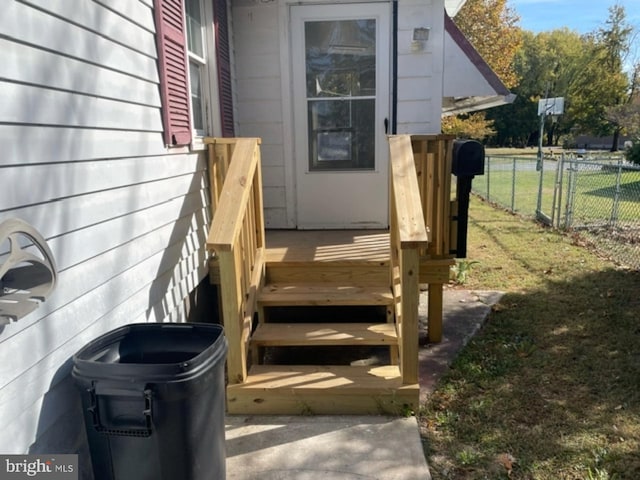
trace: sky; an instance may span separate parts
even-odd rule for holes
[[[640,29],[640,0],[509,0],[508,5],[514,8],[520,17],[520,27],[535,33],[566,27],[581,34],[592,32],[604,25],[609,13],[607,8],[617,2],[626,8],[627,19],[632,26]]]

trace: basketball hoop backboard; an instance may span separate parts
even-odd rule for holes
[[[564,111],[564,97],[557,97],[555,98],[547,98],[539,100],[538,109],[538,114],[539,116],[543,114],[547,116],[561,115]]]

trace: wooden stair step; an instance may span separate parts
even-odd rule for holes
[[[390,305],[394,302],[390,288],[377,286],[361,286],[326,284],[268,284],[261,291],[258,298],[259,303],[264,306],[359,306]]]
[[[362,261],[358,260],[350,261],[344,260],[332,262],[309,261],[305,262],[287,261],[266,263],[266,278],[268,283],[287,283],[291,284],[298,283],[335,283],[363,285],[379,285],[388,282],[389,276],[389,261]]]
[[[419,384],[403,385],[399,368],[393,365],[379,366],[323,366],[301,365],[292,366],[274,365],[253,365],[244,383],[229,385],[227,389],[227,404],[229,414],[402,414],[418,406]]]
[[[263,323],[258,326],[251,339],[252,343],[257,346],[341,346],[364,345],[398,345],[398,339],[395,325],[390,323],[293,323]]]

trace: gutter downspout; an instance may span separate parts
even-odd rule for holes
[[[397,134],[397,112],[398,88],[397,84],[398,74],[398,38],[397,40],[398,32],[398,4],[397,0],[392,1],[392,83],[392,103],[391,107],[392,113],[391,130],[391,134]]]

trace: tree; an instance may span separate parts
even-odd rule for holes
[[[538,131],[538,123],[536,115],[537,105],[531,98],[521,94],[517,88],[513,90],[517,95],[513,103],[496,108],[487,111],[487,118],[492,120],[496,133],[492,136],[491,143],[499,146],[518,147],[524,147],[530,144],[534,141]]]
[[[512,91],[518,96],[513,104],[489,111],[488,117],[494,120],[498,133],[496,139],[499,145],[523,145],[537,143],[539,134],[539,121],[537,115],[537,107],[539,99],[547,97],[568,97],[570,91],[584,71],[584,66],[588,61],[583,38],[576,32],[565,28],[536,34],[524,30],[522,47],[514,57],[514,70],[521,81]],[[573,122],[567,108],[555,124],[549,118],[545,127],[548,145],[557,144],[559,137],[568,133]]]
[[[622,132],[632,137],[633,141],[632,146],[625,149],[625,155],[628,161],[640,165],[640,63],[637,63],[634,67],[630,76],[630,84],[628,100],[625,104],[611,107],[607,110],[607,116],[610,121],[621,128]]]
[[[606,109],[606,118],[620,130],[620,132],[628,135],[635,139],[637,144],[640,136],[640,63],[636,63],[629,77],[629,82],[628,95],[625,102],[620,105],[615,105]]]
[[[454,21],[467,38],[508,88],[513,87],[518,84],[519,79],[513,67],[513,60],[522,43],[522,31],[518,25],[519,17],[513,9],[507,4],[507,0],[468,0],[455,17]]]
[[[522,32],[518,24],[519,18],[513,9],[507,5],[507,0],[468,0],[454,18],[456,24],[506,86],[510,88],[517,84],[519,80],[513,67],[513,59],[522,42]],[[443,132],[480,140],[495,135],[494,121],[488,118],[485,112],[443,118]]]
[[[538,99],[546,97],[565,97],[565,111],[555,124],[546,119],[547,145],[556,144],[561,137],[587,133],[599,136],[614,135],[613,147],[617,147],[619,133],[628,130],[633,121],[635,108],[631,105],[638,88],[638,71],[628,77],[625,72],[634,32],[627,22],[624,8],[617,4],[609,8],[610,15],[602,27],[587,35],[581,35],[566,28],[537,34],[523,32],[523,45],[514,58],[514,70],[521,81],[512,89],[518,96],[518,101],[511,106],[489,111],[486,117],[493,120],[498,133],[496,139],[501,142],[516,138],[537,142],[539,126],[536,115]],[[533,122],[526,121],[530,115]]]
[[[481,140],[496,133],[493,127],[493,121],[486,119],[485,112],[476,112],[476,113],[445,117],[442,121],[442,133],[455,135],[459,138],[463,138]]]
[[[624,70],[624,65],[630,50],[634,30],[627,22],[625,8],[619,4],[615,4],[609,8],[609,16],[604,25],[588,38],[591,43],[589,50],[590,61],[585,70],[585,74],[576,86],[575,113],[576,126],[582,130],[598,135],[613,135],[612,151],[617,150],[618,138],[623,127],[608,114],[612,107],[619,107],[629,102],[632,97],[634,88]]]

